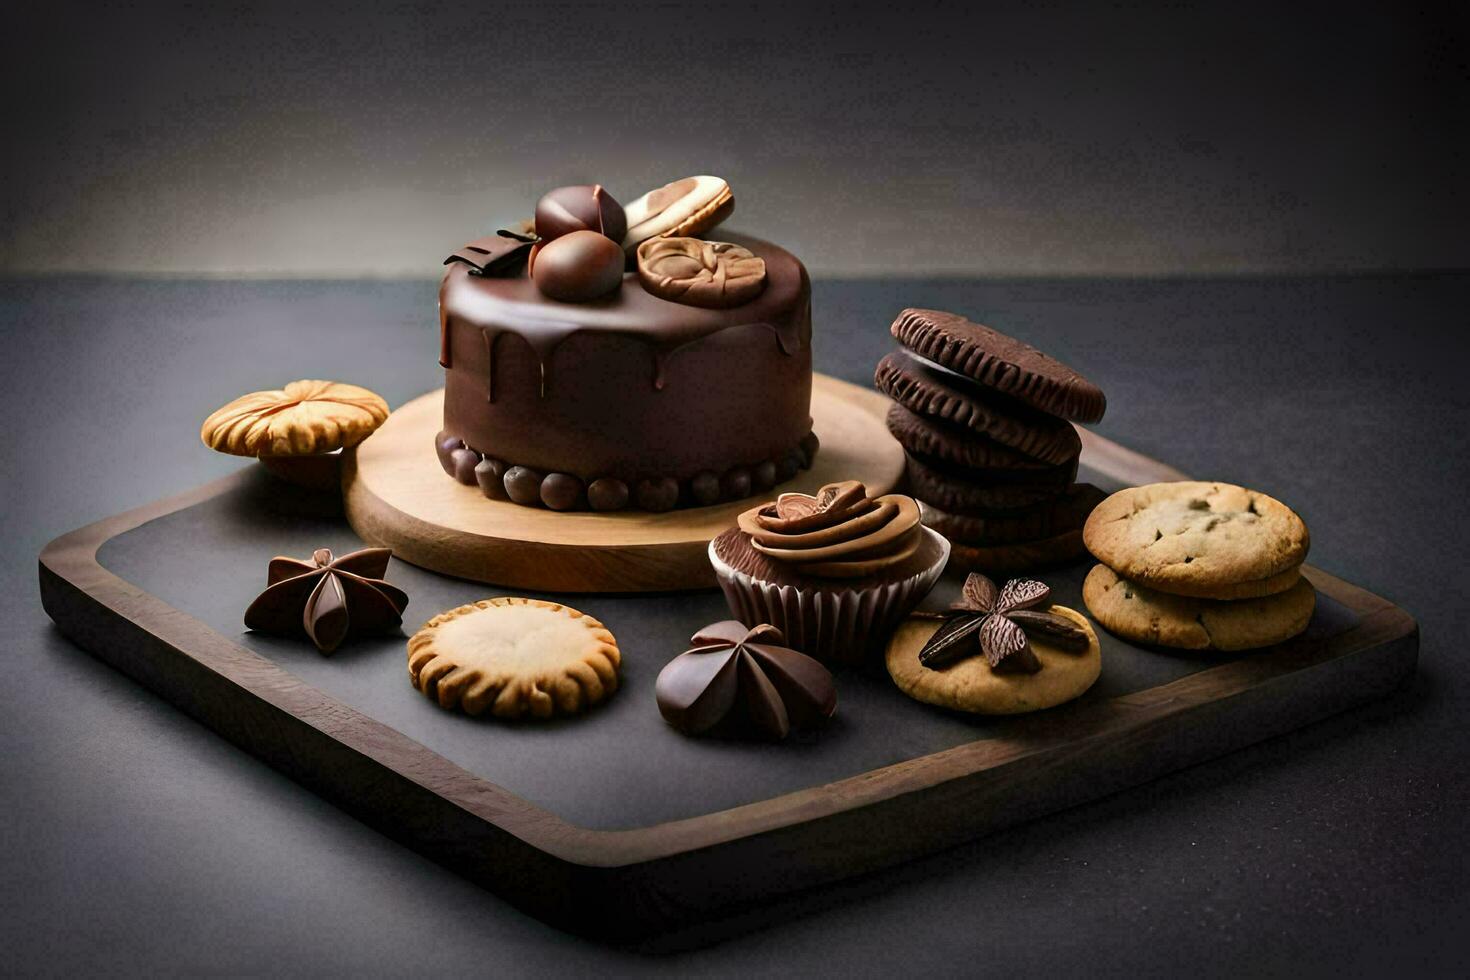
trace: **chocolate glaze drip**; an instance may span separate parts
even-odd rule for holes
[[[438,311],[441,343],[440,348],[439,364],[446,369],[452,367],[452,357],[451,338],[448,326],[448,315],[445,305],[445,288],[450,280],[446,273],[439,290]]]
[[[770,329],[781,352],[790,357],[809,342],[810,312],[800,303],[793,314],[793,299],[805,286],[805,272],[793,255],[770,243],[730,236],[767,261],[768,288],[751,302],[732,309],[703,309],[663,300],[646,292],[634,272],[625,275],[622,289],[605,299],[575,304],[560,303],[543,297],[528,277],[502,278],[473,277],[462,263],[452,263],[440,286],[441,366],[452,367],[452,332],[449,317],[478,327],[484,333],[490,377],[486,381],[493,402],[494,347],[502,333],[513,333],[531,347],[541,367],[540,396],[546,397],[555,350],[568,336],[583,331],[602,331],[626,335],[648,344],[653,360],[651,382],[656,390],[664,389],[669,363],[679,351],[724,330],[751,325]]]

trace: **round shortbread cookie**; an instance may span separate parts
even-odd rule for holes
[[[1182,649],[1232,651],[1253,649],[1280,643],[1306,630],[1315,606],[1315,590],[1305,577],[1285,592],[1262,597],[1232,600],[1199,599],[1162,593],[1121,578],[1106,565],[1097,565],[1084,580],[1083,597],[1088,610],[1104,628],[1129,641]]]
[[[899,342],[926,359],[1052,415],[1085,423],[1099,421],[1105,413],[1106,398],[1099,388],[1070,367],[1027,344],[956,314],[926,309],[908,309],[899,314],[889,330]]]
[[[617,691],[620,654],[616,639],[599,621],[572,608],[546,601],[514,597],[497,597],[452,609],[433,618],[408,641],[408,669],[413,686],[448,709],[459,708],[473,716],[487,711],[501,718],[548,718],[556,714],[578,714]]]
[[[1292,574],[1305,559],[1310,543],[1306,526],[1291,509],[1267,495],[1226,483],[1184,481],[1153,484],[1119,491],[1097,506],[1084,527],[1084,539],[1092,554],[1124,578],[1163,592],[1203,598],[1221,598],[1294,588],[1297,578]]]
[[[925,363],[908,351],[896,351],[884,356],[875,369],[875,384],[879,390],[917,414],[961,426],[1043,462],[1063,464],[1080,454],[1080,437],[1070,423],[984,390],[966,378]]]
[[[1035,674],[994,672],[982,655],[971,656],[936,671],[920,664],[918,653],[942,623],[936,619],[910,618],[901,623],[888,642],[885,659],[888,672],[898,688],[911,698],[946,708],[973,713],[999,715],[1024,713],[1048,708],[1079,697],[1099,678],[1101,661],[1100,646],[1092,627],[1083,615],[1065,606],[1051,606],[1048,611],[1065,617],[1086,631],[1090,641],[1086,651],[1070,652],[1053,647],[1033,636],[1028,640],[1043,668]]]

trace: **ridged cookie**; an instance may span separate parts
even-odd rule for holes
[[[1033,541],[998,545],[980,546],[952,543],[950,559],[947,568],[951,571],[978,571],[994,577],[1033,571],[1071,562],[1086,553],[1080,529]]]
[[[1099,421],[1104,415],[1107,399],[1099,388],[1070,367],[1027,344],[958,315],[937,310],[907,309],[891,324],[891,333],[900,343],[921,356],[982,385],[1055,416],[1085,423]]]
[[[1107,495],[1091,484],[1075,484],[1062,497],[1028,508],[995,516],[952,514],[921,500],[920,505],[923,522],[953,542],[978,546],[989,546],[1031,541],[1081,529],[1092,509]]]
[[[892,399],[917,414],[961,426],[1043,462],[1061,464],[1080,454],[1080,438],[1070,423],[986,391],[967,379],[925,363],[906,351],[895,351],[885,356],[875,369],[875,385]]]
[[[1040,483],[1018,483],[1006,478],[995,480],[987,479],[987,471],[971,470],[963,477],[937,469],[929,463],[911,454],[905,456],[906,480],[914,496],[949,513],[992,516],[1037,506],[1060,498],[1066,494],[1072,485],[1070,480]]]
[[[968,429],[927,419],[896,403],[891,404],[885,420],[888,430],[907,452],[954,466],[1012,472],[1022,479],[1035,475],[1044,478],[1056,471],[1070,469],[1071,474],[1061,481],[1068,482],[1075,476],[1076,459],[1060,465],[1043,462]]]
[[[1163,593],[1123,579],[1105,565],[1098,565],[1088,574],[1083,587],[1084,601],[1091,615],[1105,628],[1128,641],[1181,649],[1232,651],[1252,649],[1280,643],[1305,631],[1315,606],[1315,590],[1304,577],[1284,593],[1256,598],[1233,600],[1200,599]]]
[[[359,386],[330,381],[302,380],[289,383],[283,389],[259,391],[244,395],[212,413],[201,426],[201,440],[212,449],[228,454],[248,456],[286,456],[320,454],[354,446],[373,432],[389,415],[388,405],[379,395]]]
[[[546,601],[514,597],[498,597],[455,608],[433,618],[408,641],[408,666],[412,685],[446,709],[459,708],[472,716],[488,711],[500,718],[548,718],[556,714],[576,714],[600,702],[617,690],[620,653],[616,639],[599,621],[572,608]]]
[[[1196,597],[1231,596],[1233,586],[1255,591],[1293,588],[1297,579],[1290,574],[1304,561],[1310,545],[1307,527],[1289,507],[1266,495],[1230,484],[1188,481],[1129,488],[1114,494],[1095,508],[1084,529],[1085,542],[1092,554],[1123,577],[1156,590]]]

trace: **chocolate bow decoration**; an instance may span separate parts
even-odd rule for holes
[[[536,236],[502,229],[492,235],[468,243],[447,257],[443,264],[459,261],[471,266],[471,275],[490,277],[512,275],[527,258],[531,249],[540,239]]]
[[[331,653],[348,637],[389,631],[399,627],[409,597],[400,589],[383,580],[391,554],[390,549],[370,547],[335,559],[330,549],[317,549],[309,562],[286,557],[274,557],[268,565],[268,587],[252,602],[243,619],[248,629],[282,635],[306,635],[322,653]]]
[[[831,673],[815,659],[780,645],[785,641],[777,627],[762,624],[750,629],[732,619],[707,626],[692,637],[693,648],[673,659],[660,673],[656,683],[656,697],[661,714],[671,726],[688,734],[701,734],[719,726],[733,732],[743,730],[777,739],[784,738],[793,727],[804,728],[819,724],[835,714],[837,694]]]
[[[1064,650],[1081,652],[1090,644],[1086,633],[1065,617],[1035,609],[1049,601],[1051,589],[1038,580],[1022,579],[1009,580],[998,592],[993,581],[978,573],[970,573],[964,582],[961,599],[951,606],[951,614],[918,653],[921,664],[932,669],[941,668],[980,652],[995,672],[1037,673],[1043,667],[1030,645],[1028,633]],[[978,640],[978,646],[970,643],[971,638]]]

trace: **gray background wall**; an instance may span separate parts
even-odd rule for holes
[[[793,246],[818,274],[1184,274],[1442,268],[1470,265],[1464,189],[1465,15],[1404,5],[804,4],[771,4],[310,4],[177,7],[28,5],[7,12],[3,44],[0,273],[95,271],[315,276],[432,275],[447,249],[525,214],[541,191],[562,183],[600,180],[624,201],[672,177],[709,171],[729,178],[738,198],[736,225]]]

